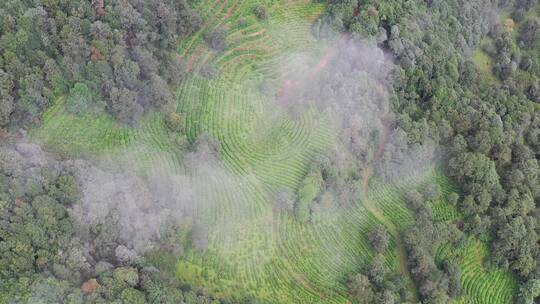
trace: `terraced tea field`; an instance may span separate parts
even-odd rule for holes
[[[489,248],[485,243],[472,238],[464,248],[458,249],[448,246],[442,246],[439,250],[438,254],[440,259],[447,259],[453,261],[461,268],[462,274],[462,283],[465,294],[458,303],[512,303],[514,294],[517,288],[516,280],[509,272],[494,268],[484,265],[489,253]]]
[[[283,113],[273,97],[261,93],[260,86],[266,84],[279,88],[292,75],[317,72],[317,63],[327,57],[329,47],[315,40],[311,33],[311,24],[324,9],[323,5],[309,1],[201,0],[194,3],[204,20],[203,28],[180,44],[178,49],[193,74],[177,89],[177,110],[185,119],[185,126],[190,141],[204,134],[220,142],[219,161],[208,168],[203,166],[190,171],[183,164],[184,156],[167,131],[162,113],[149,114],[134,129],[120,125],[107,114],[81,116],[77,117],[65,112],[62,98],[45,114],[43,126],[32,132],[32,136],[49,148],[70,155],[84,155],[101,158],[121,159],[129,166],[147,174],[158,173],[185,174],[194,180],[193,196],[197,202],[193,207],[197,219],[208,227],[208,246],[205,251],[189,247],[177,263],[177,272],[189,282],[206,286],[212,293],[236,296],[252,295],[269,303],[349,303],[345,282],[347,276],[369,263],[373,255],[367,240],[368,233],[378,224],[384,224],[391,233],[390,246],[385,255],[388,268],[406,271],[403,253],[398,239],[400,231],[413,221],[413,214],[407,207],[403,197],[405,191],[428,181],[435,181],[440,184],[445,195],[456,189],[445,176],[435,169],[418,176],[405,178],[395,184],[383,183],[372,178],[354,205],[344,209],[327,209],[316,215],[310,224],[299,223],[292,215],[274,211],[273,198],[280,192],[295,192],[315,155],[335,145],[336,134],[324,114],[312,108],[293,119]],[[483,247],[473,240],[461,253],[454,253],[452,248],[442,248],[440,257],[454,260],[463,267],[463,281],[466,293],[463,301],[470,303],[510,303],[515,283],[508,273],[498,270],[484,269],[482,265]],[[228,50],[218,53],[205,46],[204,35],[219,27],[227,28]],[[443,199],[433,206],[436,220],[453,222],[462,216]],[[261,3],[267,4],[270,18],[259,21],[252,11]],[[215,66],[218,75],[211,79],[200,76],[200,71],[208,66]]]

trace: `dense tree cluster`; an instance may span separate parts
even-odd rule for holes
[[[361,184],[360,181],[361,173],[359,169],[357,161],[350,155],[341,151],[335,150],[328,153],[322,154],[315,156],[297,190],[295,199],[291,200],[291,195],[285,191],[280,191],[275,199],[275,207],[278,207],[280,211],[292,211],[298,221],[305,223],[308,222],[316,222],[330,212],[335,211],[337,207],[344,208],[349,208],[355,204],[359,196]]]
[[[0,127],[10,126],[24,126],[38,122],[40,113],[58,97],[66,96],[67,110],[76,114],[107,109],[122,122],[133,123],[148,109],[166,107],[173,99],[168,85],[178,85],[186,73],[183,62],[174,51],[177,40],[189,34],[200,26],[201,18],[189,8],[185,1],[140,1],[136,0],[122,1],[83,0],[29,1],[8,0],[0,2]]]
[[[286,105],[289,115],[297,119],[309,108],[316,108],[330,118],[333,129],[338,130],[338,137],[334,147],[315,156],[297,190],[297,197],[294,208],[295,217],[302,222],[316,221],[336,207],[351,207],[357,203],[362,185],[363,170],[374,159],[378,157],[379,142],[385,135],[381,131],[384,127],[383,121],[388,109],[388,95],[385,88],[391,65],[381,50],[371,43],[360,43],[356,41],[344,41],[337,44],[332,60],[323,61],[324,72],[307,75],[293,76],[291,81],[294,85],[294,90],[283,90],[275,96]],[[274,90],[269,83],[263,83],[260,90],[270,96]]]
[[[227,35],[227,31],[224,28],[220,27],[206,34],[204,38],[209,47],[219,52],[223,52],[227,47],[227,43],[226,39]],[[206,74],[207,72],[203,73]]]
[[[303,222],[307,222],[310,218],[310,207],[314,204],[320,193],[322,184],[322,177],[320,171],[315,168],[315,169],[309,171],[302,181],[300,186],[297,192],[297,199],[294,206],[294,213],[298,221]]]
[[[175,227],[162,233],[170,236],[161,238],[162,246],[154,251],[140,255],[121,240],[116,224],[119,214],[110,213],[105,223],[89,226],[72,216],[73,211],[80,203],[82,192],[72,161],[57,161],[41,151],[37,145],[5,139],[0,145],[0,257],[0,303],[7,303],[208,303],[234,303],[226,299],[213,298],[204,288],[195,287],[179,280],[174,272],[174,262],[178,256],[177,248],[179,243]],[[157,268],[152,265],[162,265],[168,263],[166,267]],[[199,229],[194,229],[192,234],[200,234]]]
[[[464,234],[457,227],[455,223],[434,222],[429,204],[441,198],[441,192],[435,184],[428,184],[423,186],[422,192],[412,190],[406,194],[406,199],[416,215],[416,221],[401,235],[407,253],[408,267],[422,303],[449,303],[460,296],[462,288],[459,267],[447,261],[437,261],[435,257],[436,250],[439,245],[450,242],[457,248],[465,242]],[[349,280],[348,287],[353,299],[359,303],[403,303],[412,300],[412,296],[405,283],[405,279],[390,271],[384,265],[384,252],[388,249],[389,237],[384,227],[380,225],[367,236],[375,255],[371,263],[362,273],[353,275]]]
[[[261,20],[265,20],[268,19],[269,15],[268,10],[265,6],[261,5],[259,5],[255,7],[254,12],[256,17]]]
[[[389,236],[383,226],[379,226],[372,231],[368,237],[375,254],[371,262],[365,270],[359,273],[352,275],[349,279],[347,285],[352,298],[357,303],[363,303],[368,304],[375,303],[379,304],[402,303],[406,303],[410,299],[410,295],[407,289],[404,278],[395,273],[390,271],[385,264],[384,253],[388,247],[389,241]]]
[[[394,75],[392,107],[396,114],[391,123],[395,133],[400,131],[410,146],[431,142],[445,146],[449,174],[458,181],[464,196],[456,204],[467,217],[467,225],[462,226],[470,233],[484,233],[491,239],[492,257],[497,264],[513,270],[518,276],[522,287],[521,300],[529,304],[538,293],[537,282],[540,277],[539,215],[540,157],[540,113],[538,109],[540,69],[538,37],[538,1],[519,0],[495,1],[487,0],[465,1],[461,0],[441,1],[349,1],[338,0],[329,2],[327,11],[314,26],[315,33],[322,37],[334,32],[350,32],[352,37],[369,37],[394,56],[398,65]],[[483,70],[472,55],[476,52],[485,52],[490,59],[492,70]],[[421,243],[410,247],[410,255],[419,262],[425,259]],[[429,288],[420,294],[427,299],[435,297],[429,290],[450,290],[445,282],[442,288]],[[503,20],[496,11],[507,11],[511,17]],[[421,289],[426,281],[424,276],[416,276]],[[417,230],[414,234],[431,235]],[[432,267],[435,276],[439,271]]]
[[[436,186],[430,185],[426,185],[422,194],[415,189],[406,194],[407,199],[416,216],[415,222],[404,234],[403,238],[407,251],[408,265],[423,303],[449,303],[451,299],[461,296],[461,281],[459,268],[455,265],[447,261],[441,264],[435,260],[435,254],[439,245],[450,242],[459,248],[458,243],[463,241],[464,234],[453,224],[449,223],[435,223],[429,206],[429,202],[440,198],[440,191],[437,191]]]
[[[493,69],[493,73],[500,79],[506,82],[513,91],[520,91],[528,98],[534,102],[540,103],[540,96],[538,90],[538,86],[540,75],[540,65],[538,62],[538,51],[540,48],[540,19],[538,14],[524,14],[535,9],[532,2],[527,2],[517,1],[509,6],[512,18],[508,18],[502,22],[495,22],[491,27],[487,37],[482,40],[481,48],[494,60]],[[510,22],[511,27],[507,26]]]

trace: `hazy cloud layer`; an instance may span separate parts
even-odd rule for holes
[[[375,160],[383,163],[381,171],[387,176],[399,176],[411,170],[418,170],[418,163],[430,162],[432,151],[421,146],[412,151],[402,134],[394,132],[389,121],[392,116],[389,103],[393,62],[374,42],[351,40],[345,37],[328,49],[322,56],[309,53],[302,53],[289,57],[296,61],[300,57],[302,64],[294,71],[284,76],[283,82],[273,98],[269,98],[265,111],[270,111],[277,106],[283,110],[272,112],[288,115],[294,120],[300,114],[315,108],[326,114],[330,122],[329,127],[337,131],[339,141],[330,149],[336,168],[346,168],[351,161],[357,162],[360,170]],[[263,182],[255,180],[253,176],[238,176],[226,170],[220,160],[217,146],[209,140],[201,140],[196,149],[184,157],[185,174],[163,171],[142,176],[122,160],[117,167],[110,165],[110,159],[101,164],[84,160],[73,160],[62,163],[71,167],[81,186],[83,196],[80,203],[74,205],[71,211],[85,229],[113,221],[118,239],[124,244],[140,253],[154,247],[167,229],[178,227],[185,222],[205,218],[211,219],[219,214],[218,225],[227,226],[228,215],[225,208],[217,212],[212,211],[223,207],[219,197],[210,193],[232,193],[242,195],[243,184]],[[15,163],[52,164],[59,163],[41,150],[39,146],[26,142],[16,144]],[[291,210],[294,198],[289,194],[277,197],[275,204],[268,208]],[[207,230],[198,228],[196,244],[203,248],[207,243]],[[263,126],[267,130],[273,126]],[[277,118],[270,121],[281,121]]]
[[[375,41],[359,40],[342,35],[321,57],[306,53],[290,56],[296,67],[299,57],[304,66],[288,74],[276,96],[276,104],[285,108],[294,117],[312,108],[316,108],[327,114],[331,121],[331,125],[338,133],[338,144],[333,148],[338,167],[340,160],[349,161],[351,157],[357,159],[361,168],[374,163],[379,174],[385,178],[391,180],[406,175],[423,171],[426,166],[432,163],[435,152],[434,144],[411,146],[407,141],[406,134],[395,126],[390,102],[395,66],[391,57],[378,47]]]

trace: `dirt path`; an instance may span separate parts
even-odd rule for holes
[[[364,207],[374,215],[376,219],[382,223],[390,234],[394,237],[396,246],[398,252],[397,261],[397,272],[407,278],[407,285],[412,294],[413,300],[414,303],[418,303],[418,293],[407,264],[407,253],[398,228],[394,223],[385,217],[383,213],[373,201],[369,197],[369,181],[374,173],[374,166],[380,159],[388,142],[390,133],[390,126],[387,113],[382,117],[383,131],[382,136],[379,142],[378,149],[374,157],[373,163],[365,169],[362,178],[362,200]]]
[[[370,199],[368,194],[369,188],[369,180],[373,175],[373,169],[370,165],[364,172],[362,179],[362,198],[363,206],[374,215],[376,219],[382,223],[386,228],[389,234],[390,234],[394,237],[396,246],[398,252],[397,259],[397,272],[403,276],[408,278],[407,281],[407,285],[412,294],[414,303],[418,303],[418,293],[410,272],[407,266],[407,253],[399,231],[395,224],[386,218],[376,204]]]
[[[379,141],[378,145],[378,149],[374,157],[373,164],[377,164],[379,161],[381,157],[384,152],[387,142],[388,144],[390,133],[390,127],[388,115],[386,112],[381,119],[381,120],[383,127],[381,139]]]

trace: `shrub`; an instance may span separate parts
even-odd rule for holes
[[[227,34],[226,30],[222,28],[219,28],[205,35],[205,41],[208,45],[210,47],[215,50],[219,52],[223,52],[227,47],[227,42],[226,40]]]
[[[269,16],[268,13],[268,11],[266,7],[262,5],[259,5],[255,8],[254,12],[257,18],[261,20],[267,20]]]

